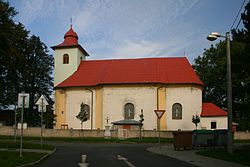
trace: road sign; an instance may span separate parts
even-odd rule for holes
[[[37,106],[38,104],[38,112],[43,112],[41,111],[46,112],[46,107],[44,107],[42,106],[49,105],[45,97],[43,96],[45,95],[41,95],[41,96],[36,103]]]
[[[18,108],[22,108],[23,106],[23,101],[24,103],[24,108],[29,108],[29,94],[27,93],[19,93],[18,96]],[[24,102],[23,100],[24,97]]]
[[[41,145],[42,147],[42,142],[43,128],[43,112],[46,112],[46,105],[49,105],[45,97],[43,96],[45,95],[41,95],[41,96],[36,103],[37,106],[38,104],[38,111],[41,112],[41,143],[40,141]]]
[[[158,118],[158,119],[162,119],[161,118],[165,112],[165,110],[154,110],[154,111],[156,114]]]
[[[37,102],[36,101],[36,105],[40,106],[45,105],[49,105],[45,97],[43,96],[45,95],[41,95]]]

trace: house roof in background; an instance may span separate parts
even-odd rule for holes
[[[205,117],[218,116],[227,116],[227,112],[224,111],[224,110],[212,103],[202,103],[202,108],[201,117]]]

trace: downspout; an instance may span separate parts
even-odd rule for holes
[[[164,88],[164,86],[159,86],[157,89],[157,110],[159,110],[159,89]]]
[[[90,89],[85,89],[91,92],[91,119],[90,117],[91,121],[91,131],[93,128],[93,91]]]

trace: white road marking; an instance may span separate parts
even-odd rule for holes
[[[79,166],[82,167],[88,167],[89,163],[86,163],[86,159],[87,155],[82,155],[82,163],[78,163]]]
[[[127,158],[120,156],[122,155],[117,155],[118,160],[122,160],[123,161],[130,167],[136,167],[136,166],[129,162]]]

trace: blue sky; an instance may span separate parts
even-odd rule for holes
[[[73,24],[73,28],[77,33],[79,38],[79,42],[90,55],[89,59],[137,58],[146,57],[173,57],[186,56],[192,64],[195,57],[202,54],[205,48],[209,48],[212,43],[206,40],[206,36],[211,32],[215,31],[223,33],[228,32],[232,24],[243,1],[244,0],[10,0],[10,5],[14,7],[20,13],[13,19],[17,22],[22,22],[29,31],[33,34],[39,37],[48,47],[56,45],[63,41],[63,36],[70,26],[70,19],[72,16]],[[50,53],[53,54],[53,50],[49,49]]]

